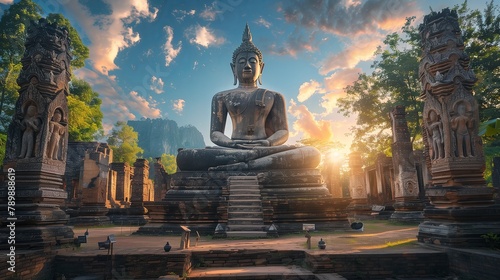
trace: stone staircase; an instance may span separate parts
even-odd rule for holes
[[[265,226],[263,221],[262,202],[258,179],[257,176],[232,176],[228,178],[229,197],[228,206],[228,222],[227,224],[228,230],[226,231],[227,237],[245,237],[249,238],[266,237]]]

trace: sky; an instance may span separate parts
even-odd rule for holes
[[[351,145],[351,128],[355,123],[355,115],[348,118],[338,112],[336,100],[346,95],[343,89],[357,79],[359,73],[370,72],[372,63],[378,58],[373,54],[388,34],[400,31],[407,17],[416,16],[415,24],[420,24],[425,14],[462,3],[456,0],[427,0],[415,1],[393,0],[298,0],[294,1],[248,0],[171,0],[35,0],[43,8],[43,14],[60,13],[67,17],[91,51],[85,67],[75,71],[73,75],[90,83],[102,100],[104,132],[109,133],[117,121],[163,118],[174,120],[180,125],[193,125],[203,134],[206,145],[212,146],[209,136],[211,98],[219,91],[234,88],[230,64],[233,51],[240,45],[245,23],[249,25],[254,43],[262,52],[265,65],[262,77],[262,87],[279,92],[285,96],[290,134],[289,145],[306,138],[328,139],[344,144],[344,154]],[[469,7],[483,10],[487,1],[469,1]],[[11,5],[13,0],[0,0],[0,13]],[[231,128],[230,122],[226,128],[226,134],[230,136]]]

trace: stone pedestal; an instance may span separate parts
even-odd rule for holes
[[[431,204],[424,211],[426,221],[419,226],[418,239],[421,242],[454,246],[467,246],[486,245],[481,235],[491,233],[500,235],[500,206],[493,201],[493,188],[486,187],[483,173],[485,164],[481,140],[478,134],[479,115],[477,102],[472,94],[472,88],[477,79],[469,65],[469,58],[463,51],[464,45],[456,11],[445,9],[438,13],[434,12],[424,18],[424,22],[419,28],[422,39],[423,56],[419,70],[423,89],[422,96],[424,100],[424,138],[426,146],[426,155],[430,166],[432,185],[426,192]]]
[[[326,230],[345,229],[349,227],[346,210],[349,200],[333,198],[323,183],[318,169],[307,169],[305,170],[281,170],[240,172],[236,171],[222,171],[178,172],[172,175],[171,187],[162,202],[155,202],[145,203],[151,219],[147,225],[139,229],[138,234],[165,234],[171,232],[181,232],[180,225],[187,225],[193,231],[208,234],[213,234],[217,224],[226,225],[228,220],[228,194],[227,179],[232,176],[257,176],[261,190],[263,221],[266,228],[275,223],[279,233],[301,232],[303,223],[310,223],[315,224],[317,230]]]
[[[25,45],[26,49],[22,62],[23,67],[17,80],[20,88],[13,119],[8,129],[4,169],[7,179],[0,189],[0,207],[5,210],[10,205],[13,210],[9,212],[2,211],[2,225],[14,223],[16,235],[15,244],[16,249],[27,248],[41,248],[73,242],[73,230],[67,226],[68,216],[60,208],[67,197],[63,182],[67,155],[68,131],[68,111],[67,100],[71,56],[67,30],[48,23],[43,18],[38,22],[32,22],[29,27]],[[11,247],[7,243],[8,229],[4,225],[0,230],[0,248]]]
[[[149,162],[145,159],[137,159],[134,165],[134,175],[132,181],[132,185],[131,202],[130,207],[126,209],[126,217],[122,217],[127,219],[130,224],[142,225],[146,224],[149,219],[148,210],[143,203],[150,201],[151,194],[150,192],[154,191],[150,182],[149,177]],[[118,220],[114,220],[115,223],[119,222]]]

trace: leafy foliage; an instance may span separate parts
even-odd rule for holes
[[[132,127],[123,122],[118,121],[115,125],[115,128],[113,128],[111,135],[107,140],[107,142],[110,146],[113,151],[113,162],[127,162],[132,165],[141,153],[143,153],[143,149],[138,146],[138,133],[134,131]]]
[[[91,141],[99,136],[103,134],[102,122],[103,114],[100,108],[101,100],[98,93],[92,90],[91,86],[86,81],[77,79],[72,79],[70,86],[70,90],[71,94],[68,96],[69,118],[70,119],[69,126],[69,141]]]
[[[38,20],[41,16],[41,9],[39,5],[30,0],[21,0],[20,2],[13,4],[5,11],[0,20],[0,131],[5,133],[11,120],[11,116],[13,115],[15,102],[18,97],[18,87],[16,80],[21,69],[20,61],[24,53],[24,49],[25,34],[28,26],[31,20]]]
[[[163,153],[161,156],[160,160],[165,169],[165,170],[167,173],[168,174],[172,174],[176,173],[177,170],[176,157],[175,155]],[[152,164],[152,163],[156,162],[156,159],[154,159],[151,157],[147,158],[147,159],[150,163],[151,166]]]

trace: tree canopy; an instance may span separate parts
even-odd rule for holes
[[[113,162],[126,162],[132,165],[141,153],[143,153],[143,149],[138,146],[138,133],[134,131],[132,127],[128,125],[124,122],[119,121],[115,125],[107,141],[113,151]]]
[[[70,90],[71,94],[68,97],[69,119],[70,119],[68,131],[70,141],[91,141],[99,136],[103,134],[102,123],[103,114],[100,108],[101,100],[98,93],[94,91],[86,81],[74,78],[73,78],[70,84]]]
[[[18,91],[19,87],[16,81],[21,69],[21,64],[20,62],[25,50],[24,45],[27,28],[31,20],[38,20],[41,16],[41,9],[39,5],[30,0],[21,0],[20,2],[12,4],[9,9],[5,10],[0,20],[0,132],[5,132],[11,120],[11,117],[14,113],[14,109],[15,103],[18,97]]]

